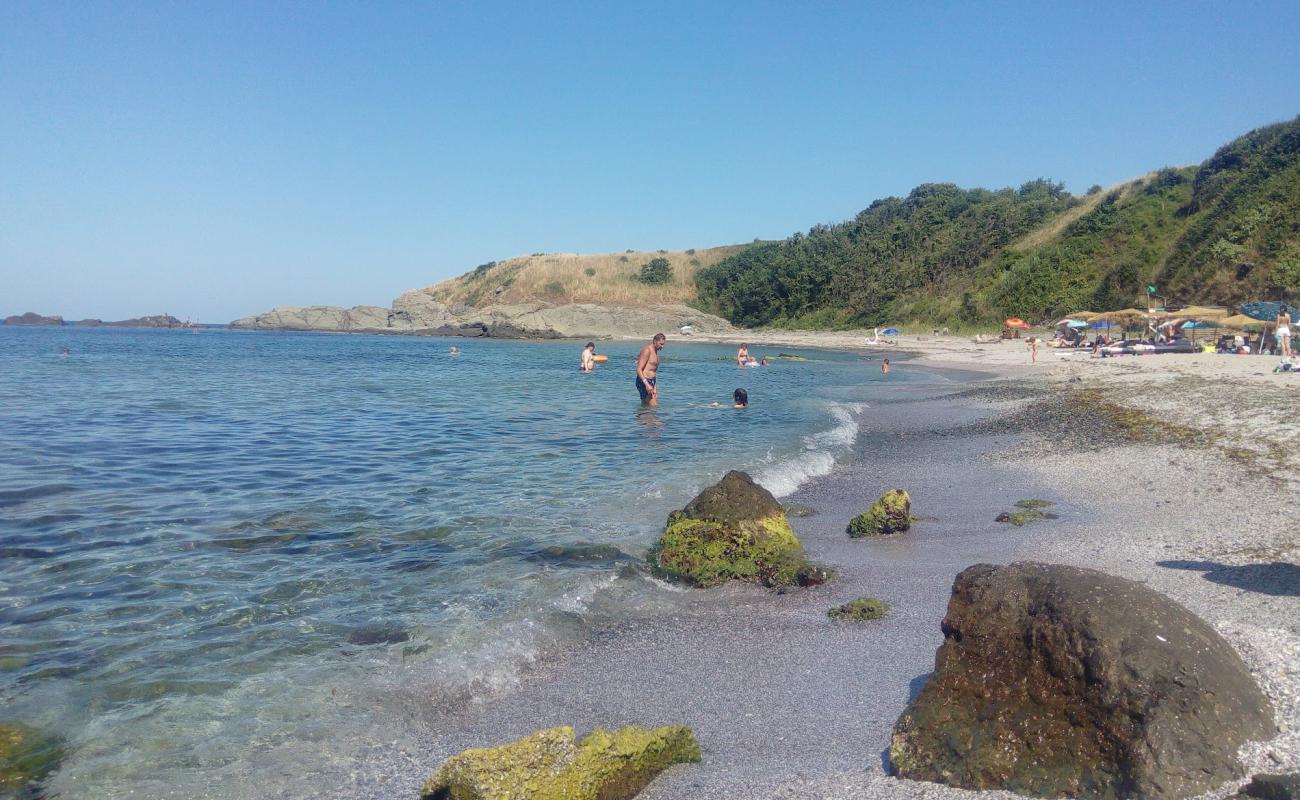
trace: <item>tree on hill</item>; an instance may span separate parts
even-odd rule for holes
[[[671,265],[667,259],[658,257],[642,265],[638,277],[639,281],[646,284],[666,284],[672,279],[673,271]]]

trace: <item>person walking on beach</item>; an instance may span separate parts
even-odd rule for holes
[[[658,392],[657,387],[657,369],[660,362],[659,354],[666,342],[666,336],[662,333],[656,333],[650,343],[643,347],[638,355],[636,367],[636,386],[643,404],[652,406],[657,405]]]
[[[1276,322],[1276,337],[1282,356],[1288,358],[1292,355],[1290,342],[1291,336],[1290,326],[1292,321],[1288,307],[1284,304],[1280,307]]]
[[[1038,350],[1038,337],[1029,337],[1026,341],[1026,345],[1030,355],[1031,363],[1036,363],[1036,359]]]
[[[583,350],[580,357],[580,370],[583,372],[592,372],[594,368],[594,351],[595,347],[594,342],[589,341]]]

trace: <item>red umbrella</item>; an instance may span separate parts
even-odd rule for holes
[[[1028,329],[1032,327],[1019,318],[1009,318],[1005,321],[1004,325],[1009,328]]]

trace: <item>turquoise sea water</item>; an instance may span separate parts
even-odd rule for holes
[[[611,361],[588,376],[575,369],[581,344],[214,331],[0,328],[0,629],[0,693],[7,716],[65,736],[70,755],[47,785],[53,797],[303,797],[329,793],[308,776],[342,774],[368,751],[401,747],[401,725],[430,709],[508,688],[523,665],[598,619],[671,604],[679,593],[648,576],[640,563],[668,513],[729,468],[746,469],[779,495],[828,470],[851,447],[880,376],[878,364],[845,354],[756,347],[754,353],[796,352],[810,359],[742,370],[726,360],[735,348],[670,341],[663,353],[660,407],[642,410],[632,383],[636,343],[601,344]],[[753,405],[742,412],[728,407],[735,387],[747,387]]]

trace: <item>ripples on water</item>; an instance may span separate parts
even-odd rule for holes
[[[815,360],[741,370],[719,359],[734,349],[669,342],[662,370],[663,403],[656,411],[639,410],[633,382],[634,343],[607,344],[610,361],[591,376],[577,373],[574,343],[459,341],[460,357],[442,339],[256,333],[1,328],[0,556],[5,566],[0,584],[0,691],[11,714],[66,734],[74,752],[51,785],[67,796],[186,793],[234,796],[315,794],[295,787],[303,776],[347,762],[364,743],[391,742],[394,721],[434,700],[500,688],[545,642],[581,631],[585,617],[670,601],[639,567],[667,512],[730,467],[749,468],[779,494],[826,470],[856,436],[858,412],[876,372],[853,356],[804,353]],[[700,408],[713,400],[727,405],[736,385],[749,389],[751,409]]]

